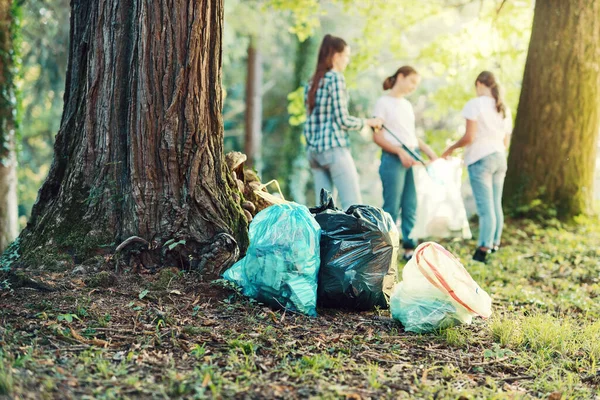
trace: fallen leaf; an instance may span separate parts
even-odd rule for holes
[[[202,383],[202,387],[207,387],[211,382],[211,378],[209,373],[206,373],[205,375]]]

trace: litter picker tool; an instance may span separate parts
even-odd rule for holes
[[[397,135],[384,125],[381,127],[386,131],[395,139],[399,142],[404,150],[415,160],[420,163],[424,166],[427,173],[433,180],[443,185],[443,182],[437,177],[435,173],[432,173],[431,169],[422,157],[417,153],[404,144],[401,139]]]
[[[382,125],[382,128],[388,132],[391,136],[399,142],[404,150],[408,152],[411,157],[420,163],[427,168],[427,165],[424,159],[418,154],[414,151],[408,147],[401,141],[399,137],[384,125]]]

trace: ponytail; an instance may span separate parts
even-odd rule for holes
[[[505,116],[506,118],[506,109],[502,99],[500,96],[499,86],[496,84],[491,88],[491,92],[494,99],[495,99],[497,112],[502,114],[504,118]]]
[[[495,100],[496,105],[496,109],[498,113],[502,114],[503,117],[506,117],[506,108],[500,93],[500,89],[495,77],[492,72],[487,71],[483,71],[477,76],[476,82],[480,82],[491,90],[492,95]]]
[[[397,79],[397,77],[395,74],[394,76],[387,77],[383,83],[383,90],[387,90],[391,89],[394,85]]]
[[[418,74],[416,70],[413,67],[409,66],[401,66],[394,74],[394,75],[387,77],[383,83],[383,90],[388,90],[392,88],[394,86],[398,76],[400,74],[406,77],[413,74]]]

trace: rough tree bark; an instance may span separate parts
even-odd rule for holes
[[[540,199],[544,206],[557,211],[558,217],[567,218],[591,211],[593,198],[593,179],[597,139],[600,128],[600,0],[549,0],[536,2],[532,34],[526,64],[523,83],[509,158],[504,198],[507,209],[514,211],[528,211],[533,200]]]
[[[247,222],[241,209],[233,200],[233,183],[224,161],[223,146],[221,71],[221,47],[223,16],[223,0],[176,0],[169,2],[150,3],[142,0],[72,0],[70,44],[64,111],[55,146],[55,157],[47,179],[40,191],[29,224],[21,236],[20,251],[24,265],[33,265],[40,255],[52,252],[70,256],[76,264],[106,249],[127,252],[136,247],[132,261],[148,268],[163,265],[195,268],[208,276],[216,276],[237,258],[238,248],[244,251],[247,244]]]
[[[0,253],[18,236],[17,183],[15,145],[15,116],[14,65],[13,37],[15,25],[12,0],[0,0],[0,7]]]

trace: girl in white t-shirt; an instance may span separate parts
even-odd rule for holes
[[[383,119],[385,125],[394,135],[385,130],[374,130],[374,140],[382,149],[381,165],[379,171],[383,187],[384,211],[389,212],[395,223],[401,210],[402,245],[405,250],[404,259],[409,260],[416,246],[410,235],[416,220],[417,197],[412,166],[417,163],[402,147],[402,143],[412,150],[424,152],[432,161],[437,158],[436,154],[420,139],[415,134],[415,117],[412,105],[405,97],[414,91],[420,82],[420,77],[416,70],[409,66],[403,66],[383,82],[383,90],[390,90],[388,94],[379,98],[374,109],[374,116]]]
[[[467,166],[479,217],[479,233],[478,246],[473,257],[476,261],[485,262],[488,253],[498,250],[500,243],[504,220],[501,201],[504,181],[507,169],[506,152],[512,129],[512,119],[510,111],[504,104],[500,96],[499,87],[493,74],[488,71],[483,71],[478,76],[475,83],[477,97],[469,101],[463,108],[462,113],[466,120],[466,131],[463,137],[451,146],[443,153],[442,157],[449,157],[456,148],[465,147],[464,161]]]

